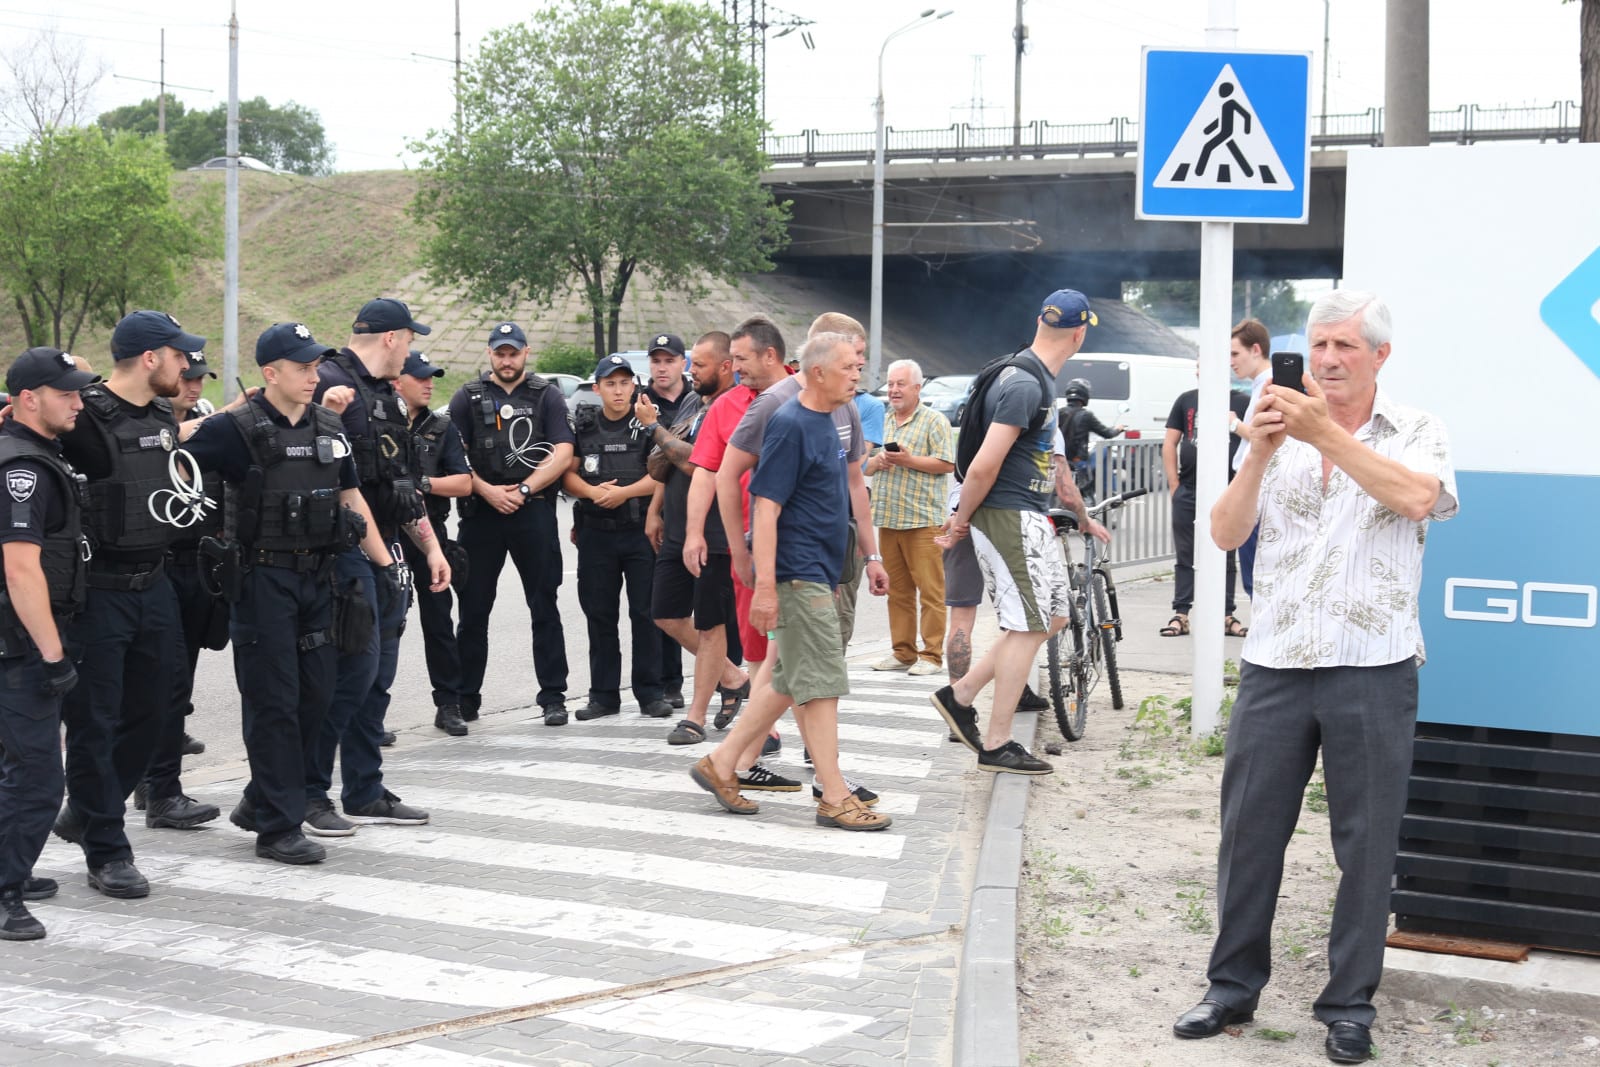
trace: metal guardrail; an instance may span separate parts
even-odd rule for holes
[[[1112,566],[1144,564],[1172,558],[1175,551],[1172,536],[1170,498],[1161,459],[1161,439],[1145,438],[1130,441],[1118,438],[1097,443],[1091,458],[1095,475],[1095,497],[1099,499],[1135,488],[1148,488],[1150,492],[1113,512],[1111,529],[1114,534],[1108,549]]]
[[[885,129],[885,161],[927,161],[1132,155],[1138,151],[1138,121],[1120,116],[1103,122],[1059,124],[1038,119],[1023,126],[1020,146],[1013,126],[976,126],[963,122],[939,129]],[[1545,106],[1484,108],[1470,103],[1451,110],[1430,111],[1430,141],[1437,143],[1470,144],[1485,141],[1569,141],[1578,137],[1580,105],[1570,99]],[[811,166],[821,163],[861,163],[873,161],[877,142],[873,131],[836,133],[809,129],[797,134],[768,135],[764,146],[772,166]],[[1363,112],[1312,116],[1313,148],[1326,149],[1382,145],[1384,108],[1370,108]]]

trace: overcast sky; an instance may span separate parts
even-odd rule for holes
[[[241,34],[240,96],[301,103],[320,113],[341,171],[398,167],[414,161],[406,143],[453,120],[450,62],[454,49],[454,3],[443,0],[237,0]],[[1024,60],[1023,121],[1092,122],[1138,113],[1140,46],[1202,46],[1207,0],[1026,0],[1030,45]],[[159,67],[158,34],[166,28],[167,81],[186,106],[208,108],[227,98],[227,0],[0,0],[0,50],[10,53],[46,26],[78,42],[108,69],[94,96],[97,111],[155,96]],[[1578,98],[1578,4],[1549,0],[1437,0],[1432,4],[1431,107],[1536,105]],[[786,0],[766,6],[769,25],[767,114],[775,132],[871,130],[878,48],[887,34],[917,16],[925,0]],[[1011,123],[1013,0],[952,0],[953,15],[894,41],[884,62],[887,123],[900,128],[942,127],[957,121]],[[1329,113],[1356,112],[1382,104],[1384,0],[1331,0]],[[1314,51],[1314,84],[1320,93],[1324,0],[1237,0],[1238,48]],[[523,19],[538,0],[460,0],[464,56],[470,61],[485,30]],[[787,18],[809,19],[810,49],[798,31],[772,38]],[[0,131],[0,143],[15,143],[15,131]]]

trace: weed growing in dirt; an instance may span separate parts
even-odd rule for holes
[[[1211,934],[1214,929],[1212,918],[1205,904],[1206,891],[1203,886],[1177,891],[1176,898],[1184,903],[1179,913],[1179,920],[1187,931],[1197,934]]]
[[[1308,811],[1319,814],[1327,813],[1328,807],[1325,784],[1320,770],[1307,787],[1305,798],[1305,806]]]
[[[1297,1031],[1286,1031],[1267,1028],[1259,1028],[1253,1031],[1255,1037],[1265,1040],[1283,1042],[1293,1040],[1297,1035]]]

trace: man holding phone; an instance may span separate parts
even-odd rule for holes
[[[1391,317],[1374,293],[1337,289],[1315,302],[1309,315],[1310,369],[1295,390],[1279,383],[1278,365],[1288,372],[1294,361],[1280,360],[1250,426],[1251,450],[1212,510],[1212,538],[1224,550],[1239,545],[1259,521],[1262,530],[1256,623],[1243,648],[1239,696],[1232,712],[1221,792],[1222,819],[1217,891],[1218,933],[1209,962],[1207,996],[1173,1025],[1178,1038],[1204,1038],[1252,1017],[1271,965],[1270,933],[1285,855],[1320,748],[1330,800],[1331,838],[1341,873],[1329,936],[1329,980],[1314,1004],[1314,1015],[1329,1027],[1324,1050],[1333,1062],[1358,1063],[1371,1057],[1372,999],[1381,979],[1394,859],[1407,794],[1417,703],[1417,670],[1424,653],[1417,608],[1427,523],[1452,517],[1458,508],[1448,440],[1443,425],[1430,414],[1398,405],[1377,387],[1377,374],[1390,355]]]

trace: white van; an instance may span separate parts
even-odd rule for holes
[[[1077,354],[1066,363],[1057,378],[1057,410],[1065,409],[1064,389],[1069,381],[1079,377],[1089,382],[1091,397],[1088,407],[1106,426],[1125,425],[1130,432],[1125,436],[1161,439],[1174,401],[1181,393],[1196,387],[1196,360],[1180,357],[1137,354],[1096,352]]]

